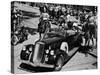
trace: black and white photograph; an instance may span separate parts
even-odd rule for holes
[[[97,44],[98,38],[97,36],[98,32],[98,6],[86,5],[63,4],[57,3],[51,3],[37,2],[17,1],[12,1],[11,4],[11,72],[15,74],[22,74],[33,73],[50,72],[69,71],[82,70],[86,70],[97,69],[98,67],[98,48]]]

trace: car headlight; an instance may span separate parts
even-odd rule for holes
[[[54,51],[52,49],[50,52],[51,55],[54,55]]]
[[[26,47],[24,45],[22,49],[24,52],[26,49]]]
[[[49,56],[45,55],[45,61],[48,61],[48,57]]]
[[[32,47],[31,48],[30,46],[29,51],[32,51]]]
[[[26,53],[28,54],[29,52],[27,49]]]
[[[48,48],[46,51],[47,55],[49,52]]]

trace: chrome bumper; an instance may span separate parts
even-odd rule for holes
[[[41,63],[37,62],[33,63],[29,61],[21,60],[23,64],[24,63],[35,67],[43,67],[50,68],[54,68],[54,65],[47,64],[45,63]]]

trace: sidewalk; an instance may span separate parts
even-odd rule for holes
[[[97,49],[93,49],[93,51],[89,52],[89,54],[96,58],[97,58]]]

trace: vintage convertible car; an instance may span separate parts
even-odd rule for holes
[[[56,71],[57,71],[61,70],[65,62],[69,60],[69,58],[75,54],[80,46],[81,46],[82,39],[81,37],[81,33],[79,32],[75,32],[75,34],[69,35],[69,33],[66,33],[67,36],[63,36],[58,34],[60,33],[49,32],[48,34],[47,32],[42,40],[38,40],[35,44],[35,45],[30,44],[23,47],[22,51],[21,52],[20,56],[22,63],[24,63],[30,65],[34,67],[45,67],[52,68]],[[67,53],[59,48],[61,47],[61,46],[63,42],[66,42],[67,44],[68,53]]]

